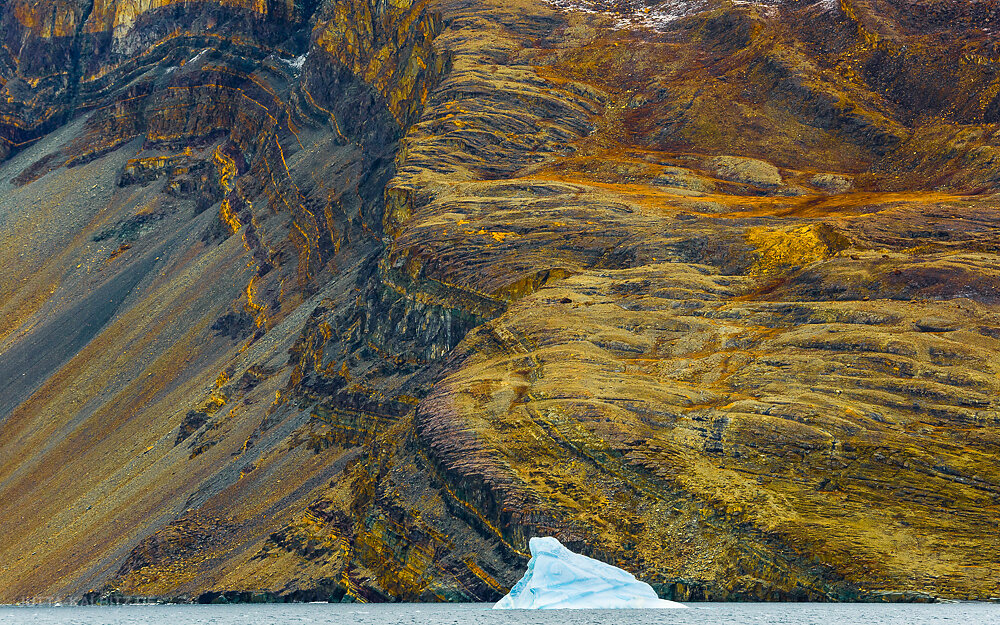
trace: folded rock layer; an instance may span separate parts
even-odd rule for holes
[[[199,600],[498,600],[514,585],[528,561],[531,536],[555,536],[570,548],[631,572],[669,599],[860,600],[986,599],[1000,596],[1000,468],[998,249],[999,52],[990,33],[1000,19],[989,3],[955,0],[728,3],[501,0],[156,0],[14,0],[0,7],[0,524],[0,603],[38,596],[87,601],[147,597]]]

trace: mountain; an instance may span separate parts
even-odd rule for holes
[[[522,576],[531,536],[555,536],[571,549],[627,569],[668,599],[863,600],[987,599],[1000,596],[1000,462],[1000,209],[1000,49],[1000,5],[980,0],[691,1],[524,0],[6,0],[0,9],[0,535],[0,603],[40,596],[87,601],[141,596],[195,600],[497,600]]]

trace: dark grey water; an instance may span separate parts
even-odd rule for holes
[[[375,625],[712,625],[731,624],[766,625],[923,625],[939,624],[960,625],[1000,625],[1000,604],[965,603],[920,605],[908,604],[801,604],[699,603],[686,610],[609,610],[493,611],[488,604],[305,604],[185,605],[89,607],[0,607],[0,623],[7,625],[292,625],[302,624]]]

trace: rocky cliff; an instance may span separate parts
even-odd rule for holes
[[[628,569],[671,599],[913,600],[1000,597],[1000,418],[999,179],[1000,142],[999,12],[993,4],[968,0],[615,2],[583,0],[10,0],[0,8],[0,268],[0,602],[45,595],[84,601],[137,596],[200,599],[494,600],[521,576],[530,536],[554,535],[571,548]]]

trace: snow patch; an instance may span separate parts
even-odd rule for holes
[[[653,5],[644,4],[647,0],[545,0],[551,5],[563,10],[602,15],[614,19],[614,28],[621,30],[633,30],[642,29],[663,30],[673,23],[684,18],[715,9],[720,6],[719,0],[665,0]],[[783,0],[732,0],[733,5],[748,5],[758,7],[765,17],[773,17],[777,15],[778,7]],[[832,10],[839,7],[839,0],[817,0],[817,4]]]
[[[205,48],[198,53],[193,57],[184,63],[186,64],[190,64],[195,62],[200,58],[207,52],[208,52],[209,48]]]
[[[563,10],[604,15],[614,20],[614,27],[621,30],[647,28],[657,30],[685,17],[705,11],[717,6],[717,2],[713,0],[666,0],[655,5],[647,6],[636,0],[617,1],[613,0],[546,0],[552,5]]]
[[[297,57],[293,59],[287,59],[281,58],[280,60],[286,64],[290,67],[296,70],[301,70],[304,64],[306,59],[306,54]]]

